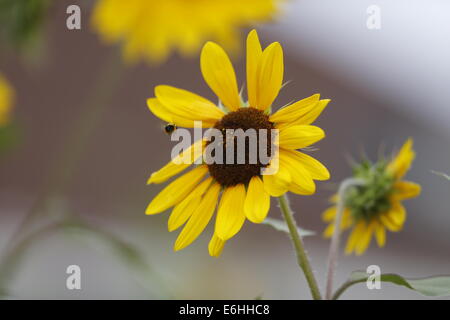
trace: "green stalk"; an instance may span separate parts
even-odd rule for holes
[[[312,296],[314,300],[321,300],[321,294],[319,289],[315,278],[307,255],[304,246],[302,239],[298,231],[297,225],[294,218],[287,199],[287,195],[283,195],[278,198],[280,206],[281,211],[286,222],[290,233],[292,242],[296,253],[298,264],[302,270],[305,276],[311,292]]]
[[[338,200],[335,219],[334,224],[334,230],[331,241],[330,246],[328,259],[327,278],[326,288],[325,295],[325,299],[329,300],[332,299],[332,290],[333,280],[335,272],[337,262],[340,240],[340,227],[343,214],[345,207],[345,200],[348,190],[355,186],[364,184],[364,180],[353,178],[348,178],[341,183],[338,192]]]

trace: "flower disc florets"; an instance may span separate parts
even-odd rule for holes
[[[250,156],[251,149],[249,145],[250,140],[246,138],[245,145],[245,164],[239,164],[237,160],[237,155],[238,151],[237,144],[237,136],[230,138],[227,134],[228,129],[236,130],[241,129],[245,132],[250,129],[255,129],[257,138],[257,147],[259,147],[259,140],[265,138],[267,155],[270,155],[272,149],[271,136],[271,132],[274,128],[273,123],[269,121],[269,116],[262,111],[251,107],[245,107],[229,113],[224,116],[221,120],[217,122],[214,128],[220,130],[223,135],[223,155],[224,159],[219,163],[208,164],[209,172],[214,179],[223,186],[232,186],[243,183],[248,184],[251,178],[260,175],[261,169],[268,165],[261,162],[258,155],[256,163],[251,163]],[[227,163],[225,158],[228,152],[232,152],[234,155],[233,163]],[[265,137],[262,137],[261,132],[265,134]],[[265,130],[259,131],[261,129]]]

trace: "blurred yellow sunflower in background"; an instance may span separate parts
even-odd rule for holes
[[[14,97],[13,89],[12,88],[5,78],[0,74],[0,127],[2,127],[6,125],[10,122],[10,116],[13,103]]]
[[[384,247],[386,240],[386,229],[393,232],[401,231],[406,218],[406,211],[401,201],[419,196],[421,189],[420,185],[402,179],[410,167],[415,157],[415,153],[412,147],[413,143],[412,139],[408,139],[402,147],[396,157],[389,163],[382,160],[375,164],[365,161],[354,167],[354,177],[364,181],[363,185],[352,188],[347,194],[340,228],[344,230],[354,228],[349,236],[345,251],[347,255],[354,252],[358,255],[363,254],[369,246],[374,234],[379,247]],[[330,238],[334,231],[334,223],[338,207],[334,206],[323,212],[323,220],[329,224],[324,233],[325,237]],[[339,197],[333,196],[332,202],[337,203]]]
[[[319,100],[321,95],[317,94],[284,107],[270,116],[271,106],[282,86],[284,69],[282,46],[277,42],[270,44],[266,49],[262,50],[257,34],[255,30],[249,33],[247,40],[247,77],[248,103],[243,103],[239,93],[234,69],[225,51],[218,45],[212,42],[205,43],[201,53],[201,71],[206,82],[223,104],[221,109],[212,102],[191,92],[165,85],[157,86],[155,90],[155,97],[147,100],[150,111],[159,118],[177,126],[190,128],[194,127],[194,121],[202,121],[203,128],[230,129],[278,129],[278,154],[279,170],[273,175],[261,175],[261,169],[272,166],[272,162],[267,166],[260,163],[254,164],[200,164],[171,183],[153,199],[146,210],[146,214],[158,214],[174,206],[168,222],[169,231],[175,230],[186,223],[175,243],[174,250],[181,250],[193,242],[203,231],[213,216],[217,205],[217,214],[214,234],[209,245],[209,253],[213,256],[219,256],[226,241],[238,233],[247,219],[254,223],[261,223],[267,216],[270,205],[270,196],[278,197],[289,191],[302,195],[309,195],[315,192],[315,180],[329,180],[329,172],[321,163],[310,156],[296,150],[307,147],[323,138],[324,134],[323,130],[310,124],[320,115],[330,100]],[[162,183],[183,171],[203,154],[194,156],[196,147],[204,148],[205,142],[201,140],[196,142],[179,157],[189,156],[189,163],[179,164],[176,158],[150,177],[148,183]]]
[[[190,56],[196,53],[207,40],[215,40],[230,50],[237,51],[239,42],[239,28],[271,20],[276,13],[281,0],[166,0],[162,1],[150,0],[99,0],[95,6],[92,18],[93,27],[107,43],[122,42],[124,55],[127,61],[134,61],[143,58],[153,63],[163,62],[171,52],[176,50],[183,55]]]

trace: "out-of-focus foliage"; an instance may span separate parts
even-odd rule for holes
[[[436,276],[414,279],[405,278],[397,274],[381,274],[379,280],[382,282],[386,282],[407,288],[417,292],[425,296],[437,297],[450,295],[450,276]],[[337,299],[346,289],[355,284],[361,283],[369,281],[373,281],[373,275],[372,277],[364,271],[354,271],[347,282],[335,293],[334,299]]]
[[[46,13],[50,3],[50,0],[0,0],[0,42],[2,45],[7,44],[20,48],[27,47],[36,43],[39,38]]]
[[[11,148],[17,140],[18,134],[17,126],[11,120],[12,109],[14,105],[15,95],[14,90],[5,77],[0,74],[0,155]]]

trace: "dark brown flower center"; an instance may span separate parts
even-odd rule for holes
[[[264,152],[268,158],[272,149],[271,132],[274,126],[269,120],[269,116],[256,108],[249,107],[247,108],[241,108],[226,115],[214,125],[215,129],[221,130],[223,141],[223,161],[219,163],[208,164],[209,174],[219,183],[223,186],[232,186],[243,183],[247,184],[253,176],[260,176],[262,168],[267,166],[267,162],[260,160],[260,139],[263,139]],[[226,133],[226,129],[241,129],[245,132],[249,129],[255,129],[258,143],[257,144],[257,155],[251,155],[250,152],[254,152],[255,148],[250,148],[251,139],[245,138],[245,160],[244,164],[239,164],[237,160],[238,158],[237,137],[230,138]],[[226,158],[227,152],[233,154],[234,152],[234,164],[227,163]],[[267,141],[266,146],[264,146],[264,141]],[[255,159],[256,156],[256,162],[249,159]],[[259,129],[266,129],[260,132]],[[265,135],[264,140],[262,134]]]

